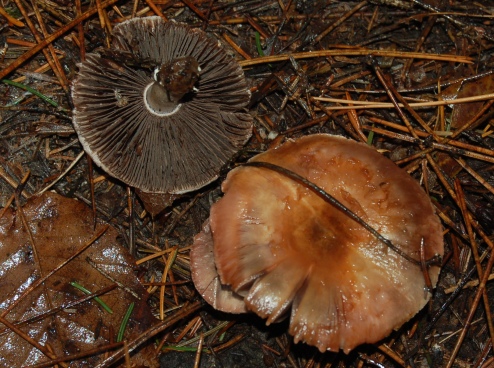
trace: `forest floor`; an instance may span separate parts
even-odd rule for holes
[[[494,289],[490,282],[494,251],[494,1],[416,0],[313,1],[305,0],[1,0],[0,7],[0,210],[0,269],[0,366],[67,366],[258,367],[484,367],[494,367],[492,308],[494,304]],[[292,341],[286,320],[267,327],[262,319],[252,314],[234,315],[217,312],[203,301],[190,279],[189,249],[208,216],[211,205],[221,197],[221,184],[229,170],[255,155],[288,140],[318,133],[340,135],[371,145],[417,180],[428,194],[443,224],[445,250],[438,284],[427,307],[382,341],[357,347],[350,352],[320,352],[315,348]],[[200,28],[221,43],[243,68],[252,95],[247,110],[253,117],[253,134],[243,149],[222,169],[217,180],[174,201],[166,210],[152,218],[132,189],[103,172],[84,152],[72,123],[71,84],[77,76],[81,60],[97,49],[111,45],[113,27],[127,19],[154,15]],[[112,316],[77,288],[83,286],[96,293],[115,310]],[[114,338],[130,304],[135,308],[123,342]],[[111,268],[111,281],[99,271],[118,257],[125,266]],[[89,245],[88,254],[76,265],[78,248]],[[119,243],[126,249],[99,260]],[[48,273],[62,262],[61,275]],[[44,276],[45,286],[32,286]],[[55,236],[61,249],[48,242]],[[23,248],[22,258],[11,257]],[[96,240],[99,251],[90,249]],[[86,272],[85,259],[92,262]]]

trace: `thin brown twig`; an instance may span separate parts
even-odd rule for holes
[[[483,295],[486,284],[490,273],[494,264],[494,245],[491,249],[490,257],[484,271],[484,274],[477,290],[473,301],[471,304],[471,308],[465,321],[459,337],[452,352],[449,360],[445,368],[452,368],[461,346],[470,327],[474,316],[481,299]]]
[[[386,344],[382,344],[378,346],[379,350],[390,357],[401,366],[404,367],[409,367],[409,365],[405,363],[405,362],[400,356],[400,355],[393,350]]]
[[[119,342],[107,344],[93,348],[93,349],[75,354],[59,357],[55,357],[48,361],[26,367],[27,368],[44,368],[51,367],[57,364],[65,362],[74,361],[87,357],[90,357],[98,354],[105,353],[123,346],[125,342]]]
[[[134,1],[131,14],[131,18],[134,18],[136,15],[138,7],[139,1],[140,0],[132,0]]]
[[[129,231],[128,235],[129,241],[129,253],[134,256],[136,255],[136,235],[135,222],[134,199],[134,192],[131,187],[127,186],[127,195],[128,217],[129,227],[128,231]],[[95,208],[94,213],[95,215]]]
[[[47,347],[40,344],[39,342],[32,338],[26,333],[25,333],[12,323],[7,320],[2,316],[0,316],[0,322],[6,326],[13,332],[34,347],[44,354],[46,356],[51,359],[56,359],[56,356],[52,353],[50,351]],[[67,365],[62,365],[65,366]]]
[[[457,196],[460,209],[463,215],[464,221],[469,239],[469,243],[473,254],[477,272],[479,279],[483,278],[483,272],[476,239],[473,232],[472,223],[474,220],[467,210],[464,193],[460,183],[459,179],[456,179],[454,183],[455,189]],[[492,323],[492,319],[490,310],[489,299],[485,288],[482,293],[483,301],[484,301],[485,315],[487,320],[487,324],[491,338],[490,344],[493,345],[494,337],[494,328]]]
[[[15,70],[21,65],[23,64],[33,56],[57,39],[66,33],[78,24],[95,14],[97,11],[96,7],[91,8],[72,21],[50,35],[40,42],[35,46],[16,59],[16,60],[0,71],[0,79],[4,78]],[[106,0],[101,4],[102,8],[115,4],[118,0]]]
[[[86,52],[85,48],[84,31],[84,27],[82,22],[81,22],[77,25],[77,29],[78,37],[77,37],[79,45],[79,49],[81,61],[85,61]],[[81,0],[76,0],[76,13],[77,17],[81,17],[82,11]]]
[[[60,64],[55,63],[54,59],[58,59],[55,54],[55,50],[51,44],[46,46],[48,46],[48,50],[44,49],[41,50],[44,56],[50,67],[54,73],[57,77],[63,87],[65,81],[61,71],[59,67],[61,68]],[[29,17],[28,13],[22,4],[21,0],[15,0],[16,5],[23,16],[32,34],[37,42],[40,43],[42,39],[38,32],[36,28]],[[39,11],[34,10],[37,17],[39,15]],[[40,25],[41,28],[41,22]]]
[[[63,89],[68,96],[69,94],[69,83],[59,59],[56,54],[56,50],[52,44],[48,44],[48,50],[50,51],[55,69],[54,71]],[[38,22],[40,28],[44,37],[46,37],[48,33],[45,24],[38,7],[36,1],[31,0],[31,3]],[[39,42],[41,41],[41,37],[37,36],[35,41]]]
[[[106,46],[110,48],[110,40],[111,28],[109,22],[107,21],[107,17],[104,8],[102,7],[101,0],[96,0],[96,6],[101,28],[106,31],[105,34],[105,38]]]
[[[203,12],[198,9],[191,1],[187,0],[180,0],[188,7],[202,20],[206,22],[208,21],[208,19],[205,14],[201,13]]]
[[[446,141],[450,139],[454,139],[455,138],[468,129],[474,125],[479,119],[494,103],[494,95],[473,117],[460,128],[455,131],[452,136],[445,139]],[[478,95],[480,96],[475,96],[469,97],[472,99],[468,101],[465,102],[481,101],[480,99],[478,100],[473,100],[478,97],[482,97],[484,95]],[[458,101],[458,99],[456,99],[452,101]]]
[[[184,346],[189,345],[196,341],[200,336],[187,341],[184,341],[180,342],[194,327],[196,325],[199,323],[202,323],[201,318],[200,316],[196,316],[187,323],[187,324],[182,330],[176,337],[174,340],[181,343],[177,344],[177,346]]]
[[[271,63],[289,60],[291,56],[296,59],[306,59],[319,57],[340,56],[373,56],[388,57],[411,58],[431,60],[442,61],[448,61],[471,64],[473,60],[469,57],[464,57],[455,55],[435,54],[394,51],[386,50],[378,50],[355,48],[357,49],[326,50],[306,52],[300,52],[288,54],[284,54],[255,58],[248,60],[238,61],[243,68],[255,65]]]
[[[433,16],[431,16],[427,19],[425,27],[422,28],[421,34],[419,38],[416,43],[414,50],[415,52],[419,52],[427,37],[430,33],[434,24],[435,24],[437,17]],[[407,59],[402,69],[401,76],[401,80],[405,80],[414,61],[413,59]]]
[[[149,7],[154,13],[162,18],[166,21],[168,21],[167,17],[162,13],[160,9],[156,6],[152,0],[145,0],[146,3]]]
[[[413,103],[409,103],[409,107],[416,107],[425,108],[437,106],[443,106],[448,105],[490,100],[494,100],[494,93],[489,93],[480,95],[448,100],[442,100],[422,102]],[[394,107],[393,103],[365,101],[366,102],[358,101],[353,101],[351,106],[328,106],[327,110],[337,110],[360,109],[373,109],[392,108]],[[348,104],[349,100],[326,97],[312,97],[313,100],[327,102]],[[482,113],[490,107],[490,103],[494,102],[489,101],[489,106],[487,106],[482,109]],[[402,103],[397,105],[401,107],[405,107]],[[467,124],[467,128],[470,127],[471,123]],[[471,121],[476,122],[473,118]],[[460,133],[465,130],[461,129]]]
[[[462,288],[465,289],[469,288],[476,287],[478,286],[480,282],[479,279],[476,279],[472,280],[463,285]],[[457,285],[455,285],[444,289],[444,293],[446,294],[450,294],[454,292],[459,286]],[[490,281],[494,279],[494,273],[491,273],[488,278],[488,281]]]
[[[494,188],[488,181],[483,178],[473,169],[461,158],[455,158],[456,162],[461,165],[463,169],[464,169],[481,184],[485,188],[494,195]]]
[[[72,162],[68,166],[61,175],[60,175],[53,181],[42,189],[37,192],[36,195],[39,195],[45,192],[51,188],[60,180],[72,170],[72,169],[79,161],[83,156],[85,152],[81,151],[78,155],[78,156],[74,158]]]
[[[363,132],[361,126],[358,115],[356,110],[352,109],[347,111],[347,116],[358,137],[359,137],[362,142],[367,142],[367,138]],[[351,101],[352,100],[350,94],[347,92],[345,93],[347,100]]]
[[[202,333],[201,332],[196,354],[194,364],[194,368],[199,368],[199,366],[201,359],[203,345],[204,341],[204,337]]]
[[[244,59],[249,60],[253,58],[237,44],[229,37],[227,33],[225,33],[221,36],[227,41],[230,46],[235,49],[235,51],[244,57]]]
[[[450,152],[457,155],[462,155],[478,159],[489,162],[494,162],[494,151],[480,147],[453,140],[451,140],[446,144],[433,142],[429,144],[433,147],[432,148]],[[417,139],[412,137],[371,126],[365,125],[361,128],[365,130],[370,130],[382,135],[410,142],[417,143]],[[394,123],[386,122],[380,119],[370,118],[371,121],[380,123],[401,131],[407,131],[405,127]],[[415,130],[413,131],[420,137],[425,138],[428,136],[426,133]],[[420,155],[426,154],[429,151],[426,148]]]
[[[113,284],[89,294],[82,296],[82,297],[71,302],[49,310],[40,314],[25,320],[14,322],[14,326],[15,325],[19,327],[27,324],[31,324],[44,319],[61,311],[66,310],[90,300],[98,296],[104,295],[110,291],[114,290],[119,285]],[[0,329],[0,335],[4,334],[7,329],[8,328]]]
[[[167,277],[178,252],[178,247],[174,247],[172,252],[168,257],[166,260],[165,267],[163,271],[162,276],[161,282],[166,283],[166,279]],[[165,291],[166,287],[165,284],[163,284],[160,288],[160,319],[163,320],[164,318],[164,311]],[[161,257],[165,258],[164,255]]]
[[[141,301],[141,296],[140,296],[133,290],[129,287],[128,287],[113,276],[109,273],[105,271],[100,267],[91,259],[88,257],[86,257],[86,260],[91,267],[92,267],[104,277],[114,283],[137,299]]]
[[[351,17],[359,10],[368,4],[368,0],[364,0],[356,5],[350,10],[343,15],[335,22],[331,23],[331,25],[322,32],[313,40],[312,44],[316,44],[318,43],[327,35],[332,31],[338,27],[344,22]]]
[[[10,23],[14,26],[20,28],[25,27],[25,24],[21,21],[12,16],[2,7],[0,7],[0,15],[4,17]]]
[[[88,166],[88,181],[90,189],[90,199],[93,218],[93,226],[94,230],[96,228],[97,210],[95,192],[94,170],[93,169],[93,161],[91,157],[88,153],[86,153],[86,157]],[[80,154],[82,158],[83,152],[80,153]]]
[[[18,185],[14,188],[14,192],[9,199],[0,213],[0,220],[4,215],[5,213],[8,209],[15,199],[15,193],[18,189],[19,188],[24,188],[25,185],[30,175],[30,171],[28,170]],[[24,192],[26,191],[22,190],[21,190],[21,195],[22,195],[26,198],[30,197]],[[2,170],[4,169],[0,167],[0,175]]]
[[[245,335],[243,334],[239,334],[230,339],[226,342],[216,347],[212,350],[216,353],[229,348],[233,346],[245,338]]]

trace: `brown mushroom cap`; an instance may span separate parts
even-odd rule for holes
[[[248,309],[267,319],[267,325],[290,313],[290,331],[296,342],[303,341],[324,351],[341,349],[348,352],[359,344],[377,342],[417,313],[429,300],[424,274],[420,266],[420,250],[422,241],[426,260],[443,254],[442,228],[428,197],[414,179],[372,148],[341,137],[320,134],[302,138],[256,156],[251,161],[268,162],[289,169],[319,186],[346,206],[416,262],[412,262],[391,249],[343,212],[330,204],[306,186],[272,170],[254,167],[240,167],[230,172],[222,187],[225,194],[211,209],[210,223],[214,245],[214,260],[221,282],[232,290],[236,297],[242,295]],[[433,287],[437,282],[439,266],[431,266],[428,270]],[[191,256],[193,270],[196,261]]]
[[[195,287],[201,294],[205,300],[212,305],[215,309],[232,313],[243,313],[247,312],[243,298],[239,295],[233,292],[229,286],[221,283],[218,274],[214,261],[213,248],[213,242],[209,222],[208,220],[203,226],[202,232],[197,235],[194,240],[194,246],[191,250],[190,258],[191,260],[191,274]]]
[[[128,20],[116,26],[113,33],[114,39],[108,54],[88,54],[86,61],[80,64],[80,72],[73,86],[74,114],[74,125],[84,148],[96,163],[112,176],[144,192],[155,193],[180,194],[197,189],[216,179],[220,169],[243,145],[251,135],[252,117],[244,111],[250,96],[242,70],[238,64],[215,40],[210,38],[202,31],[172,22],[165,22],[159,17],[148,17]],[[127,60],[118,60],[110,55],[115,55]]]

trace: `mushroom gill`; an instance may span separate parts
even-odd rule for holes
[[[241,148],[251,135],[252,119],[245,109],[250,97],[242,69],[220,44],[200,30],[191,28],[183,24],[163,21],[160,17],[133,18],[115,26],[111,48],[88,54],[85,61],[79,65],[79,73],[73,84],[72,94],[74,102],[73,122],[82,144],[96,164],[112,176],[135,188],[150,212],[157,213],[169,204],[172,199],[181,194],[198,189],[216,179],[222,166]]]
[[[443,254],[442,227],[429,199],[415,180],[389,160],[370,147],[341,137],[319,134],[292,141],[254,157],[249,163],[269,163],[288,169],[320,187],[392,243],[397,250],[391,248],[343,211],[329,203],[308,186],[281,173],[264,167],[244,166],[231,171],[222,186],[224,197],[214,204],[211,210],[208,229],[197,236],[191,254],[192,275],[197,288],[209,303],[218,308],[217,298],[223,298],[218,309],[236,313],[241,311],[238,300],[243,300],[245,308],[266,319],[269,324],[289,315],[290,331],[296,342],[301,341],[317,347],[320,351],[341,349],[347,353],[357,345],[379,341],[411,318],[426,304],[430,297],[424,272],[428,272],[433,287],[437,281],[440,268],[430,261],[427,271],[420,268],[422,246],[425,262]],[[202,269],[209,266],[210,274],[203,276]],[[212,251],[213,257],[198,256]],[[214,292],[206,286],[215,284]],[[232,300],[231,310],[227,300]]]

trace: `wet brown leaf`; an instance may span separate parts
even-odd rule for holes
[[[43,314],[55,308],[66,305],[85,295],[69,283],[75,281],[94,292],[116,283],[125,286],[116,288],[100,297],[112,310],[112,314],[106,311],[93,299],[60,311],[35,322],[31,321],[17,326],[20,330],[59,357],[82,353],[115,342],[121,321],[132,301],[135,305],[123,339],[130,339],[141,333],[156,322],[146,304],[147,294],[135,274],[136,268],[133,257],[119,244],[117,230],[109,228],[87,249],[50,277],[40,286],[34,289],[4,317],[11,323],[18,323]],[[24,227],[20,211],[8,210],[0,220],[0,310],[2,314],[36,281],[64,262],[106,226],[100,222],[93,230],[91,211],[79,201],[65,198],[53,193],[47,193],[37,198],[31,199],[22,209],[34,243],[34,250],[28,233]],[[46,361],[47,357],[23,338],[0,322],[0,366],[18,367]],[[71,363],[70,367],[95,366],[105,355],[95,355]],[[149,350],[148,358],[142,351],[132,358],[138,365],[154,366],[150,359],[154,354]],[[104,272],[108,277],[99,272],[96,268]]]
[[[457,83],[449,87],[443,92],[443,96],[445,99],[456,98],[463,98],[492,93],[494,92],[494,75],[491,74],[474,81],[463,83]],[[485,102],[480,101],[478,102],[474,102],[458,104],[453,105],[453,108],[451,118],[451,128],[461,128],[471,120],[484,106]]]

